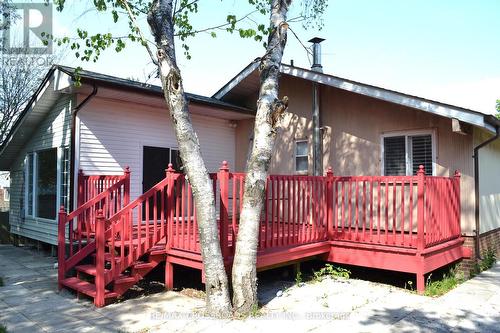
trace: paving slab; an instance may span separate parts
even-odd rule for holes
[[[421,296],[403,289],[361,280],[339,280],[325,279],[320,282],[296,286],[289,282],[279,281],[260,285],[259,300],[264,304],[260,316],[239,320],[219,320],[203,317],[204,300],[185,296],[180,293],[170,291],[128,300],[97,309],[88,299],[77,300],[71,292],[57,290],[57,271],[54,266],[55,258],[37,253],[29,249],[1,245],[0,250],[0,275],[4,280],[5,286],[0,288],[0,322],[8,327],[8,332],[225,332],[271,332],[278,333],[301,332],[402,332],[481,332],[500,333],[500,264],[457,287],[442,297],[434,298]]]

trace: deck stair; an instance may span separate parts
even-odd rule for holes
[[[85,295],[93,298],[95,306],[102,306],[122,295],[131,287],[142,279],[161,263],[165,261],[166,231],[165,215],[171,207],[167,205],[168,184],[172,182],[172,177],[166,178],[132,202],[128,200],[130,174],[126,174],[123,178],[105,188],[68,215],[62,208],[59,214],[59,288],[65,287],[76,292],[78,296]]]

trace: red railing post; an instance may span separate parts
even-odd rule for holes
[[[66,239],[65,234],[65,228],[67,220],[67,215],[65,211],[64,206],[61,206],[58,215],[58,287],[61,291],[62,287],[62,281],[65,277],[65,248],[66,244],[65,239]],[[72,246],[72,244],[69,245]]]
[[[105,218],[103,214],[103,210],[99,209],[97,213],[95,224],[95,228],[96,254],[96,273],[95,280],[96,294],[94,299],[94,303],[96,307],[101,307],[105,305],[105,278],[104,274],[105,258]]]
[[[326,205],[327,209],[327,226],[328,238],[329,240],[333,240],[333,205],[333,199],[334,195],[333,190],[334,189],[333,182],[334,182],[333,175],[333,171],[331,167],[328,167],[326,175],[327,193],[326,199],[327,201]]]
[[[123,206],[125,206],[129,204],[130,202],[130,170],[129,166],[126,166],[124,172],[124,177],[125,181],[124,186],[124,201]]]
[[[417,248],[418,252],[422,252],[425,247],[425,236],[424,231],[425,233],[424,222],[425,222],[424,215],[424,210],[425,208],[424,203],[425,187],[424,189],[425,183],[425,175],[424,166],[420,164],[417,174],[417,201],[418,199],[417,206]]]
[[[228,212],[229,202],[229,169],[227,161],[223,161],[221,166],[219,170],[217,178],[219,179],[220,189],[220,235],[221,247],[222,253],[225,259],[229,254],[228,238],[229,216]]]
[[[173,165],[170,163],[165,171],[166,171],[167,185],[167,193],[166,191],[167,199],[167,204],[166,217],[167,223],[165,223],[165,227],[167,228],[166,233],[164,230],[164,234],[167,235],[166,248],[168,250],[170,249],[172,244],[173,230],[173,221],[175,200],[174,199],[174,185],[175,187],[174,176],[175,170],[173,169]]]
[[[457,229],[455,230],[454,231],[454,235],[452,236],[460,236],[461,234],[461,190],[460,186],[461,174],[459,170],[455,170],[454,177],[454,192],[456,204],[455,205],[456,219],[454,227]]]

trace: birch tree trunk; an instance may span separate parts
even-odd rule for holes
[[[213,316],[228,317],[232,314],[227,277],[223,261],[219,240],[213,189],[209,174],[202,157],[198,138],[193,128],[183,87],[180,71],[177,65],[174,44],[173,0],[154,0],[148,14],[148,22],[157,45],[157,54],[159,71],[165,98],[167,103],[177,139],[179,147],[181,159],[190,183],[192,187],[197,216],[201,251],[204,267],[206,286],[207,313]]]
[[[261,60],[260,69],[260,89],[254,128],[254,140],[251,154],[247,164],[242,212],[241,213],[232,272],[233,300],[233,309],[238,314],[248,314],[257,303],[257,288],[256,265],[260,217],[264,202],[265,186],[276,134],[276,128],[281,117],[287,108],[288,98],[284,97],[282,101],[278,99],[279,86],[279,70],[286,42],[287,27],[286,18],[291,0],[272,0],[270,20],[272,31],[269,37],[266,53]]]

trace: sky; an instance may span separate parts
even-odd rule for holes
[[[289,63],[293,59],[296,66],[309,68],[310,64],[305,47],[311,46],[306,42],[311,38],[317,36],[327,39],[322,43],[322,61],[325,73],[410,94],[440,101],[487,113],[495,113],[495,100],[500,97],[500,0],[471,1],[467,0],[330,0],[326,11],[322,17],[324,24],[322,29],[304,29],[300,22],[291,23],[290,27],[296,35],[289,33],[283,63]],[[209,96],[215,92],[253,60],[265,53],[262,44],[220,31],[215,39],[205,32],[189,40],[192,59],[188,60],[183,56],[178,43],[178,59],[186,91]],[[105,53],[97,63],[83,63],[75,58],[72,52],[65,51],[60,63],[127,78],[131,77],[143,80],[154,68],[144,47],[137,44],[127,43],[125,50],[118,53],[111,49]],[[91,32],[109,32],[118,35],[127,33],[126,20],[120,20],[118,24],[113,23],[110,14],[99,14],[93,9],[91,0],[66,1],[67,7],[61,14],[54,11],[53,28],[56,36],[74,36],[76,27],[86,28]],[[223,23],[227,14],[245,15],[251,9],[245,0],[199,0],[199,12],[192,20],[194,28],[203,28]],[[300,1],[294,1],[288,17],[296,17],[301,13]],[[251,14],[252,21],[266,23],[268,18],[258,14]],[[139,21],[143,31],[150,36],[145,17],[140,17]],[[246,21],[247,26],[253,23]]]

